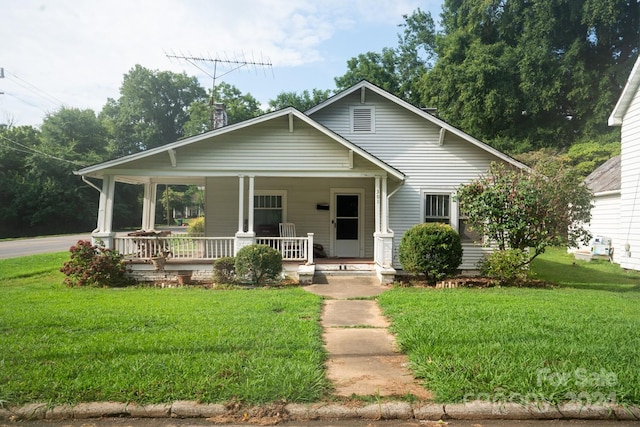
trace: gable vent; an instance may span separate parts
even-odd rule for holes
[[[374,117],[374,111],[373,107],[362,107],[352,107],[351,112],[352,132],[374,132],[375,128]]]

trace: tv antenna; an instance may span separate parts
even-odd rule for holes
[[[268,58],[266,60],[262,59],[258,60],[245,58],[244,54],[239,58],[235,56],[231,59],[225,56],[224,59],[216,55],[216,57],[208,56],[178,55],[174,53],[171,54],[165,53],[166,57],[170,59],[175,59],[187,62],[200,70],[212,79],[212,87],[210,103],[210,121],[211,129],[215,129],[226,124],[226,119],[224,124],[217,121],[215,115],[216,104],[215,95],[216,80],[224,76],[244,67],[253,67],[254,69],[272,67],[272,64]],[[213,64],[213,74],[212,74],[198,64]],[[218,64],[227,68],[220,74],[218,74]]]

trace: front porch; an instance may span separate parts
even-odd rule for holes
[[[212,278],[214,261],[220,258],[234,256],[238,242],[237,237],[213,237],[193,236],[186,233],[171,234],[166,232],[158,232],[156,236],[142,235],[151,233],[133,233],[113,237],[113,247],[123,255],[131,270],[133,276],[142,281],[159,282],[178,282],[178,276],[187,276],[195,282],[209,282]],[[266,245],[276,249],[281,253],[283,261],[283,274],[287,277],[297,280],[302,284],[311,284],[320,276],[339,274],[376,274],[382,283],[391,283],[395,276],[395,269],[382,269],[373,259],[357,258],[314,258],[314,233],[308,233],[306,237],[259,237],[252,239],[254,243]]]

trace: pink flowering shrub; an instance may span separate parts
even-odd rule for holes
[[[123,256],[114,250],[108,249],[101,245],[97,246],[92,245],[89,241],[79,240],[76,245],[70,247],[70,260],[65,262],[60,270],[63,273],[67,276],[63,283],[69,287],[82,286],[105,287],[119,287],[131,285],[135,283],[134,279],[128,276],[126,267],[123,261]]]

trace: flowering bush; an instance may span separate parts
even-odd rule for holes
[[[120,287],[130,285],[135,283],[134,279],[126,275],[126,268],[123,262],[123,256],[114,250],[108,249],[101,245],[97,246],[92,245],[89,241],[79,240],[76,245],[70,247],[70,260],[65,262],[60,270],[63,273],[67,276],[64,281],[64,284],[71,287],[78,286],[111,287]]]

